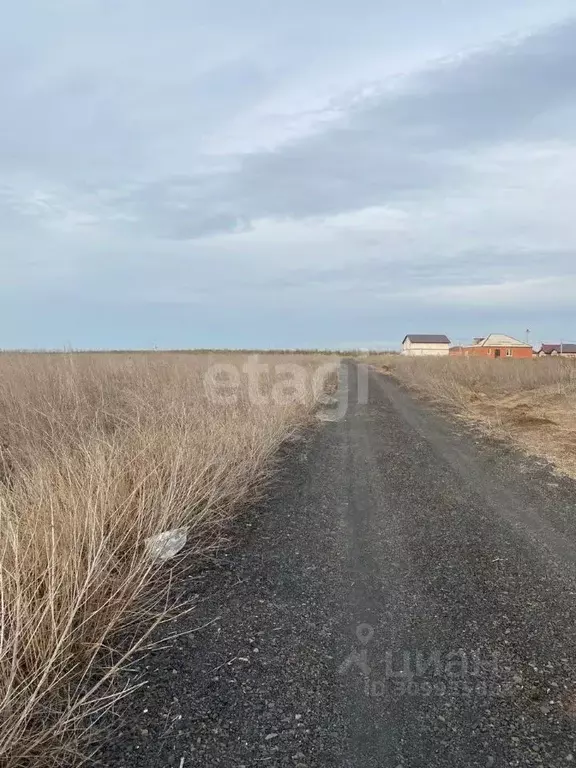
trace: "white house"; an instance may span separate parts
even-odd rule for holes
[[[402,354],[409,356],[448,356],[451,345],[451,341],[447,336],[434,334],[409,334],[404,339],[402,345]]]

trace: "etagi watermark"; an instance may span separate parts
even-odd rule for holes
[[[368,368],[363,365],[353,365],[354,389],[350,387],[351,367],[348,363],[332,361],[316,365],[291,362],[277,363],[262,362],[255,356],[240,365],[222,362],[209,367],[204,376],[204,388],[210,402],[217,405],[234,406],[247,398],[249,403],[256,406],[279,405],[305,405],[317,403],[316,417],[323,421],[339,421],[345,417],[350,405],[362,405],[368,403]]]
[[[399,652],[386,651],[376,670],[374,660],[370,660],[368,647],[376,632],[371,625],[364,623],[357,626],[356,635],[359,644],[339,666],[339,674],[344,675],[354,672],[362,677],[364,694],[369,697],[398,696],[468,696],[487,697],[504,695],[506,691],[501,682],[498,653],[487,654],[479,651],[467,651],[460,649],[451,652],[411,650]]]

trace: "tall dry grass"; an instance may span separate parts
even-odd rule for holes
[[[170,580],[170,567],[150,558],[145,543],[149,536],[184,525],[188,532],[188,560],[217,546],[232,514],[255,497],[269,473],[273,457],[282,441],[310,417],[319,391],[310,385],[298,398],[269,397],[273,380],[262,378],[264,395],[255,400],[241,374],[242,359],[230,356],[224,361],[238,369],[240,385],[235,397],[212,397],[206,388],[207,370],[220,358],[208,355],[0,355],[0,764],[6,768],[29,768],[81,763],[89,750],[88,722],[92,727],[122,693],[114,685],[118,670],[143,646],[148,632],[161,617]],[[229,395],[227,372],[210,377]],[[325,360],[293,360],[311,370]]]
[[[368,361],[394,376],[410,387],[425,394],[436,402],[452,407],[465,417],[478,423],[491,433],[511,439],[532,454],[545,457],[566,473],[576,477],[576,360],[569,358],[539,358],[524,360],[490,360],[482,358],[377,356]]]
[[[567,358],[520,360],[491,360],[479,358],[440,357],[378,356],[370,359],[394,373],[399,379],[425,392],[434,398],[448,403],[464,405],[476,397],[495,397],[541,390],[569,395],[576,391],[576,365],[574,360]]]

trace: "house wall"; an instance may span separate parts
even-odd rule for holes
[[[532,359],[533,355],[533,351],[531,347],[513,346],[508,347],[504,346],[500,347],[492,346],[474,346],[452,348],[449,353],[453,356],[466,356],[496,358],[496,349],[500,350],[500,357],[503,359]],[[512,355],[506,354],[509,349]]]
[[[403,355],[414,356],[448,356],[450,349],[450,344],[412,343],[408,338],[404,343],[402,353]]]

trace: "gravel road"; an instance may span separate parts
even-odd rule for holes
[[[369,403],[358,405],[355,364],[349,363],[349,405],[345,419],[323,423],[290,449],[270,499],[236,525],[237,548],[222,556],[200,577],[190,579],[189,596],[198,593],[202,599],[194,613],[171,628],[180,631],[208,625],[150,656],[141,667],[149,683],[130,702],[122,732],[105,750],[102,764],[122,768],[201,767],[398,768],[576,765],[576,483],[555,476],[544,463],[525,457],[506,446],[485,439],[419,403],[388,378],[369,371]]]

